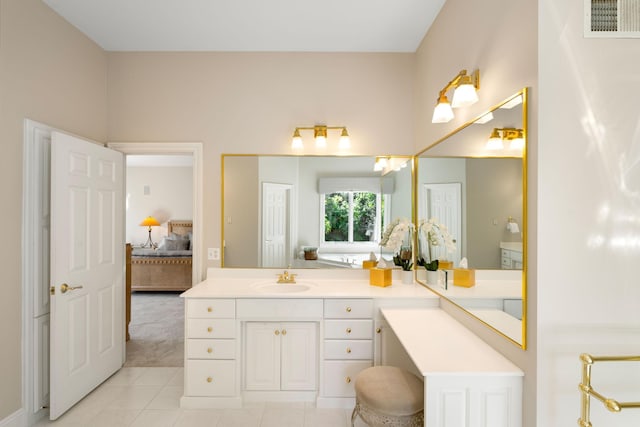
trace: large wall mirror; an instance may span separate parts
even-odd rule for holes
[[[380,235],[385,225],[393,218],[402,217],[411,218],[413,156],[365,157],[361,156],[287,156],[224,154],[222,158],[222,176],[223,180],[222,203],[223,267],[262,268],[361,268],[363,260],[369,258],[371,252],[380,255]]]
[[[472,287],[453,286],[450,270],[447,281],[442,280],[442,272],[437,279],[428,280],[424,269],[418,270],[417,279],[438,294],[464,309],[517,344],[525,348],[526,293],[526,146],[527,90],[523,89],[478,118],[462,126],[417,155],[416,198],[416,210],[418,222],[432,220],[447,227],[455,248],[452,252],[445,249],[443,245],[431,245],[418,232],[417,257],[452,261],[454,267],[459,267],[461,259],[466,258],[468,267],[475,270],[476,285]]]

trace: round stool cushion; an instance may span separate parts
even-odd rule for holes
[[[406,370],[390,366],[374,366],[361,371],[356,378],[355,384],[356,398],[358,402],[382,414],[392,416],[408,416],[423,410],[424,406],[424,384],[422,380]]]

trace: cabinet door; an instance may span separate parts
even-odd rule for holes
[[[245,390],[280,390],[280,324],[273,322],[245,322],[244,347],[244,368]]]
[[[281,324],[281,390],[316,390],[317,378],[317,323],[313,322],[290,322]]]

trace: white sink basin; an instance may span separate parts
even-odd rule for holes
[[[303,281],[298,281],[295,283],[279,283],[272,281],[267,281],[263,282],[254,283],[251,287],[261,292],[268,293],[294,293],[303,292],[308,290],[313,287],[317,286],[315,283]]]

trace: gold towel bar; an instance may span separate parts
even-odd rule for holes
[[[592,396],[603,403],[607,409],[613,412],[619,412],[625,408],[640,408],[640,402],[619,402],[611,398],[607,398],[594,390],[591,386],[591,367],[596,362],[622,362],[633,361],[640,362],[640,356],[594,356],[584,353],[579,356],[582,363],[582,379],[579,385],[579,389],[581,393],[581,416],[577,423],[581,427],[592,427],[590,420],[590,397]]]

